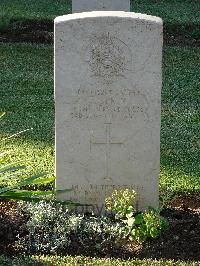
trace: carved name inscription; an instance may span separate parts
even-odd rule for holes
[[[88,184],[88,186],[86,187],[78,185],[73,185],[72,188],[74,192],[74,196],[71,197],[70,200],[75,201],[78,196],[83,195],[89,200],[87,201],[92,203],[92,204],[88,206],[78,206],[77,208],[77,212],[89,212],[93,211],[99,215],[101,215],[105,213],[105,206],[103,202],[100,206],[99,203],[99,198],[101,198],[103,193],[104,197],[110,196],[113,191],[113,190],[126,189],[128,185],[118,185],[114,184],[110,185],[100,185]],[[138,210],[145,200],[146,199],[140,195],[144,194],[143,189],[145,188],[137,186],[129,185],[129,189],[132,190],[138,191],[135,202],[134,207]]]
[[[139,115],[146,121],[148,120],[148,105],[147,96],[136,90],[123,89],[116,91],[108,88],[92,90],[82,89],[77,89],[77,96],[73,96],[69,97],[69,101],[66,103],[70,105],[70,112],[68,113],[69,119],[96,119],[100,118],[105,119],[105,122],[109,122],[114,119],[118,119],[127,120],[133,119]]]

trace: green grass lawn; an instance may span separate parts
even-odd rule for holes
[[[33,0],[35,1],[29,0],[1,0],[0,3],[0,8],[1,12],[0,14],[4,19],[8,18],[12,20],[17,20],[21,21],[26,20],[30,20],[43,21],[50,20],[50,21],[56,17],[57,16],[69,13],[71,13],[71,1],[67,0]]]
[[[20,131],[33,128],[33,129],[23,134],[19,137],[1,143],[4,147],[0,150],[5,150],[9,151],[7,158],[7,162],[19,161],[28,166],[27,171],[33,173],[47,171],[52,173],[54,166],[54,148],[53,144],[54,140],[54,114],[53,91],[53,65],[52,48],[48,46],[16,45],[18,46],[2,44],[0,50],[0,78],[1,82],[0,99],[1,110],[6,111],[6,115],[0,121],[1,127],[1,131],[5,137]]]
[[[52,46],[19,44],[18,45],[0,44],[0,78],[1,82],[0,99],[1,110],[7,113],[1,122],[0,137],[4,137],[28,128],[33,128],[33,129],[14,139],[5,142],[1,142],[1,150],[8,150],[7,161],[22,161],[22,163],[27,165],[32,173],[43,171],[54,172],[54,113],[53,90],[53,50]],[[200,192],[200,166],[199,162],[200,154],[200,143],[198,138],[200,130],[200,117],[198,113],[199,87],[198,71],[199,69],[199,48],[168,48],[164,49],[163,72],[164,76],[162,96],[162,119],[161,142],[161,172],[160,185],[161,189],[166,195],[167,191],[172,194]]]
[[[189,261],[185,262],[181,261],[163,260],[149,260],[151,259],[144,260],[134,259],[130,260],[110,259],[111,258],[105,259],[93,258],[81,256],[74,257],[68,256],[64,257],[54,256],[35,256],[17,257],[12,259],[0,256],[0,265],[3,266],[90,266],[112,266],[167,266],[197,266],[200,264],[197,262],[191,262]]]
[[[20,21],[27,20],[43,21],[47,20],[51,20],[60,15],[71,13],[71,1],[69,0],[7,0],[0,0],[0,18],[2,18],[0,24],[2,26],[10,21],[16,20]],[[184,25],[199,24],[200,18],[198,11],[200,11],[200,2],[196,0],[144,0],[132,0],[132,11],[141,13],[145,13],[162,17],[166,24],[180,25],[180,24]]]
[[[200,13],[199,15],[200,7],[200,2],[195,0],[133,0],[132,9],[135,12],[139,12],[147,14],[161,17],[164,21],[165,24],[170,25],[179,25],[183,26],[187,25],[198,24],[200,23]]]
[[[160,184],[162,190],[180,193],[185,192],[189,193],[200,192],[200,143],[199,139],[200,125],[199,104],[200,94],[199,88],[200,84],[199,72],[200,64],[200,48],[193,49],[185,48],[167,48],[164,50],[163,69],[163,79],[162,102],[162,116],[161,139],[161,173]]]

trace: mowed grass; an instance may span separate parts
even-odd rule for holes
[[[13,20],[22,21],[26,20],[45,21],[51,21],[57,16],[65,14],[71,13],[71,0],[33,0],[35,1],[29,0],[1,0],[0,3],[0,16],[1,16],[6,19]]]
[[[2,27],[10,22],[15,20],[18,21],[30,20],[39,21],[48,21],[52,20],[57,16],[65,14],[71,13],[71,0],[8,0],[0,0],[0,24]],[[187,25],[195,24],[199,24],[200,18],[199,12],[200,10],[200,2],[197,0],[142,0],[131,0],[132,5],[131,9],[133,12],[146,13],[152,15],[160,16],[164,20],[165,24],[169,24],[178,25],[182,24],[182,26]]]
[[[1,150],[8,151],[7,160],[9,162],[17,161],[28,166],[27,171],[32,173],[48,171],[53,174],[54,164],[54,113],[53,90],[53,62],[52,49],[50,46],[14,45],[1,44],[0,47],[0,88],[0,110],[6,112],[6,115],[1,119],[0,124],[1,132],[5,137],[27,129],[32,129],[15,138],[6,141],[0,142],[3,147]]]
[[[200,262],[184,261],[162,260],[156,260],[146,259],[142,260],[136,259],[124,260],[109,258],[104,259],[79,256],[72,257],[72,256],[61,257],[57,256],[29,256],[10,258],[0,256],[0,265],[9,266],[65,266],[84,266],[88,265],[93,266],[120,266],[198,266]]]
[[[200,128],[200,114],[199,110],[200,92],[199,90],[200,84],[199,70],[200,66],[200,49],[184,48],[167,48],[164,50],[163,69],[163,79],[162,102],[161,153],[161,175],[160,182],[161,190],[165,192],[185,193],[195,193],[200,191],[200,140],[199,136]]]
[[[18,45],[0,44],[0,78],[1,82],[0,97],[0,110],[6,112],[6,116],[2,119],[0,129],[1,138],[4,138],[22,130],[33,128],[33,130],[27,132],[15,138],[8,141],[0,142],[1,146],[1,150],[5,150],[9,151],[6,161],[22,161],[22,163],[27,165],[32,173],[43,171],[54,172],[54,112],[53,89],[53,50],[52,46],[19,44]],[[200,130],[199,101],[200,97],[198,72],[199,68],[199,48],[190,49],[186,48],[165,48],[164,52],[163,67],[162,113],[161,146],[161,175],[160,182],[161,192],[175,194],[200,192],[200,145],[199,134]]]
[[[161,17],[166,25],[180,25],[180,27],[188,25],[197,24],[199,25],[200,21],[200,1],[196,0],[141,0],[133,0],[132,3],[132,9],[134,12],[143,13],[147,14]]]

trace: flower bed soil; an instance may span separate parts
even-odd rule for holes
[[[47,22],[49,21],[44,22],[26,21],[17,21],[10,24],[6,27],[0,30],[0,42],[25,42],[36,43],[53,44],[53,22]],[[185,46],[196,47],[200,46],[200,40],[198,34],[191,36],[191,32],[199,32],[199,25],[190,25],[186,26],[174,25],[168,26],[164,25],[164,45],[173,46]]]
[[[81,255],[101,257],[130,258],[138,257],[137,258],[175,259],[199,261],[200,259],[200,198],[196,196],[191,196],[187,197],[181,197],[171,202],[170,207],[163,210],[162,215],[168,219],[171,227],[158,238],[146,241],[143,245],[141,245],[134,243],[123,243],[119,246],[112,243],[103,250],[99,249],[99,250],[94,249],[94,243],[90,242],[89,244],[81,246],[77,243],[75,238],[69,249],[65,251],[62,255]],[[0,201],[0,254],[13,255],[24,250],[17,250],[15,244],[16,237],[18,234],[22,235],[26,234],[26,223],[29,217],[19,215],[16,209],[17,206],[15,202],[9,201]]]

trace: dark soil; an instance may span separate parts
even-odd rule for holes
[[[53,22],[40,22],[28,21],[20,22],[22,21],[17,21],[10,24],[6,27],[2,29],[0,29],[0,42],[23,42],[27,43],[28,42],[33,43],[37,43],[52,44],[53,42],[53,26],[54,28]]]
[[[178,26],[168,26],[164,25],[164,45],[169,46],[180,46],[185,47],[183,46],[195,47],[199,47],[200,45],[200,25]]]
[[[10,201],[0,201],[0,254],[12,254],[14,246],[14,242],[15,242],[17,238],[16,236],[23,231],[25,232],[26,231],[25,226],[27,221],[27,217],[24,216],[22,217],[18,214],[16,209],[18,205],[14,202]]]
[[[74,241],[70,249],[66,251],[63,255],[81,255],[101,257],[130,258],[136,257],[141,258],[171,259],[178,260],[177,259],[199,261],[200,259],[200,197],[194,196],[190,196],[188,197],[181,197],[171,202],[170,207],[162,211],[162,215],[167,218],[170,224],[170,228],[162,234],[159,238],[146,241],[143,245],[141,245],[134,243],[121,243],[121,245],[115,245],[113,244],[106,247],[102,250],[95,250],[93,241],[82,246]],[[16,203],[9,201],[0,201],[0,254],[12,255],[18,252],[15,248],[15,242],[17,234],[24,235],[26,234],[26,224],[28,217],[26,216],[20,217],[16,210]]]
[[[200,260],[200,200],[196,200],[191,198],[183,198],[173,202],[171,209],[167,209],[163,211],[162,215],[166,217],[170,224],[170,229],[162,234],[161,238],[156,239],[146,242],[141,253],[141,257],[147,257],[172,259],[189,260]]]
[[[25,42],[36,43],[53,44],[53,22],[45,21],[40,22],[30,21],[17,21],[13,22],[6,27],[0,30],[0,42]],[[171,46],[185,46],[196,47],[200,46],[200,29],[199,25],[182,26],[180,25],[164,25],[164,45]]]

